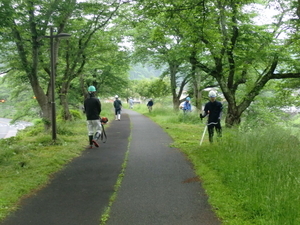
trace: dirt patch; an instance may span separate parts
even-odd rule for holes
[[[192,177],[194,178],[189,178],[183,181],[182,183],[186,183],[199,182],[201,181],[199,177]]]

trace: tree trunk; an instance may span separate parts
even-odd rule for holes
[[[202,91],[198,89],[200,88],[198,88],[199,86],[198,84],[197,87],[194,87],[194,91],[195,103],[196,108],[201,112],[202,110]]]
[[[197,71],[196,69],[194,76],[192,76],[193,78],[192,82],[193,82],[194,97],[195,101],[195,105],[197,109],[201,112],[202,110],[202,98],[201,81],[201,75]]]
[[[175,63],[169,63],[170,79],[171,89],[173,101],[173,109],[176,111],[180,110],[179,109],[180,101],[178,96],[176,92],[177,87],[176,76],[176,75],[178,71],[179,65],[178,65]]]
[[[45,124],[45,129],[48,130],[51,126],[52,111],[51,108],[51,95],[49,94],[46,95],[36,79],[32,80],[31,79],[31,84],[34,94],[36,97],[36,99],[41,109],[41,117],[43,118],[44,126]],[[50,88],[51,88],[49,84],[48,86],[48,93],[50,93]]]
[[[72,120],[72,116],[70,112],[68,103],[67,96],[66,94],[62,94],[64,95],[60,95],[60,101],[62,108],[62,119],[66,121],[70,121]]]
[[[190,58],[191,70],[192,76],[191,74],[192,79],[193,89],[194,93],[195,105],[198,110],[202,111],[202,103],[201,99],[202,95],[200,88],[201,84],[201,77],[199,69],[197,69],[197,64],[198,62],[196,56],[197,52],[192,50]]]
[[[230,127],[229,128],[234,126],[238,126],[240,124],[241,120],[241,114],[238,109],[238,107],[237,107],[232,104],[228,104],[228,109],[225,121],[226,127]]]
[[[62,119],[66,121],[70,121],[72,120],[72,116],[69,109],[69,106],[67,97],[69,86],[68,82],[65,82],[61,87],[61,89],[59,93],[60,103],[62,107]]]
[[[174,97],[173,95],[173,108],[176,112],[177,111],[179,110],[180,102],[179,98],[176,96]]]
[[[231,114],[227,114],[225,121],[226,127],[229,127],[230,128],[234,126],[238,126],[239,125],[241,121],[240,116],[236,115],[232,113]]]

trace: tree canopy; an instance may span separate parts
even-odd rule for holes
[[[211,1],[195,0],[162,0],[124,1],[118,0],[78,1],[74,0],[60,1],[27,0],[19,1],[3,0],[0,5],[1,19],[0,26],[1,38],[0,43],[2,72],[7,71],[8,80],[16,87],[21,83],[31,87],[45,119],[49,119],[51,115],[50,104],[51,94],[49,44],[45,36],[49,35],[49,27],[55,27],[56,33],[68,33],[73,35],[67,40],[55,38],[54,43],[56,59],[56,89],[65,119],[71,119],[69,111],[69,101],[82,100],[88,85],[95,85],[102,96],[114,95],[117,89],[121,89],[124,97],[129,97],[126,91],[134,83],[128,81],[130,65],[137,64],[151,65],[158,70],[160,79],[151,82],[152,89],[141,95],[145,97],[167,95],[161,92],[161,88],[168,77],[167,91],[172,95],[174,109],[178,109],[184,89],[195,99],[197,108],[201,110],[202,91],[207,87],[218,87],[224,96],[228,106],[225,124],[232,126],[240,123],[242,115],[267,88],[275,86],[267,84],[276,79],[276,87],[280,87],[285,90],[298,88],[299,83],[296,79],[300,77],[299,52],[299,2],[280,0],[263,1],[241,0],[215,0]],[[272,8],[276,14],[269,20],[258,23],[259,5]],[[155,71],[135,70],[134,78],[149,77]],[[131,48],[121,44],[125,41],[131,42]],[[146,87],[148,82],[144,81]]]
[[[109,78],[125,76],[125,73],[119,72],[128,70],[126,59],[127,55],[118,49],[118,40],[121,33],[111,31],[112,29],[108,27],[109,23],[113,19],[122,3],[122,1],[97,1],[77,2],[76,0],[58,1],[44,1],[40,0],[30,1],[2,1],[0,7],[0,11],[3,18],[0,23],[2,37],[1,41],[2,51],[2,59],[6,68],[11,71],[6,75],[16,82],[28,83],[31,87],[38,103],[42,111],[42,115],[45,120],[50,120],[51,112],[49,103],[52,97],[50,77],[51,73],[49,55],[50,46],[46,37],[49,36],[49,27],[55,27],[55,34],[64,33],[68,33],[72,35],[68,40],[62,40],[58,38],[54,38],[55,64],[56,72],[55,76],[58,95],[64,112],[64,119],[71,119],[68,103],[68,95],[70,87],[74,79],[78,78],[85,78],[84,73],[99,68],[103,69],[102,78],[110,74]],[[82,79],[82,95],[88,84]],[[120,81],[127,78],[114,79]],[[94,59],[100,60],[97,62],[92,60]],[[99,85],[101,81],[97,81]]]
[[[164,47],[171,51],[174,43],[181,44],[174,49],[173,57],[169,58],[169,64],[173,66],[173,70],[178,69],[180,65],[189,59],[195,70],[201,71],[206,75],[214,78],[221,90],[228,104],[228,110],[226,120],[228,126],[239,124],[242,113],[247,109],[269,81],[274,79],[299,78],[300,74],[297,58],[298,52],[291,51],[299,48],[292,39],[294,34],[293,28],[284,34],[290,36],[283,39],[281,37],[286,26],[291,26],[290,22],[295,14],[290,4],[284,1],[270,1],[269,4],[276,8],[278,13],[271,24],[258,25],[254,22],[256,1],[251,1],[193,1],[148,1],[139,2],[139,10],[146,15],[140,19],[153,26],[146,28],[147,37],[154,37],[148,41],[142,31],[138,33],[145,49],[149,50],[157,40],[167,43]],[[163,47],[157,45],[152,52],[159,53],[165,57],[170,57],[169,53],[162,52]],[[190,73],[186,71],[187,84],[192,81],[189,77]],[[171,85],[173,89],[179,86],[172,84],[171,78]],[[162,62],[162,57],[155,57],[160,59]],[[288,14],[290,18],[286,19]]]

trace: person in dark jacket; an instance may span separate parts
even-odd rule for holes
[[[154,104],[152,98],[150,98],[150,99],[147,104],[147,106],[150,113],[152,111],[152,107]]]
[[[88,131],[89,141],[90,148],[92,148],[94,144],[97,147],[99,147],[98,140],[100,138],[102,130],[101,127],[100,117],[101,109],[101,103],[99,99],[100,98],[95,97],[96,88],[93,86],[89,86],[88,88],[88,92],[89,96],[85,99],[84,104],[84,111],[86,115],[87,121],[87,127]]]
[[[116,95],[115,98],[115,100],[113,104],[115,109],[115,120],[119,120],[120,122],[121,117],[121,113],[122,103],[119,99],[118,95]]]
[[[205,104],[204,110],[204,114],[200,114],[201,121],[204,117],[208,116],[208,121],[207,125],[209,136],[209,140],[212,144],[213,140],[214,132],[214,128],[215,128],[218,135],[220,138],[222,135],[222,129],[220,121],[221,120],[222,112],[223,107],[221,102],[217,101],[216,100],[216,92],[214,91],[210,91],[209,94],[210,101],[209,102]]]

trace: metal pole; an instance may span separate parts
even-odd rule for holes
[[[54,42],[53,31],[53,27],[51,27],[50,30],[50,38],[51,56],[51,91],[52,97],[51,102],[52,116],[51,114],[52,122],[52,140],[56,141],[56,114],[55,95],[55,57]]]

